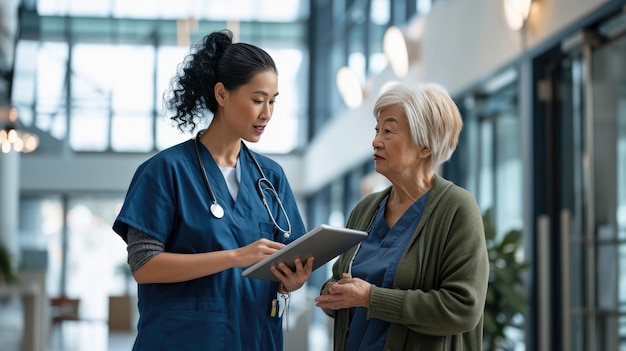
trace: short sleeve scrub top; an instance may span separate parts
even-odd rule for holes
[[[199,147],[212,191],[226,212],[221,220],[213,217],[209,210],[212,201],[207,189],[199,166],[193,139],[162,151],[139,166],[131,182],[122,208],[112,228],[125,240],[129,225],[153,237],[165,244],[165,252],[182,253],[199,253],[240,248],[263,238],[280,241],[286,244],[304,234],[305,229],[292,192],[282,168],[275,162],[261,155],[254,154],[264,173],[276,189],[291,222],[291,236],[287,239],[276,229],[263,204],[256,185],[261,176],[250,154],[242,148],[237,167],[241,167],[239,189],[236,200],[232,198],[220,169],[206,148]],[[241,277],[242,269],[237,267],[194,280],[176,283],[138,284],[138,307],[139,311],[138,332],[133,351],[178,350],[283,350],[282,319],[270,316],[271,303],[276,297],[278,286],[276,282]],[[267,196],[270,207],[282,228],[288,227],[274,198]]]

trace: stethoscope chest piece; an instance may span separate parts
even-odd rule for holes
[[[213,216],[218,219],[221,219],[224,215],[224,211],[222,207],[218,204],[217,203],[213,203],[210,207],[210,211]]]

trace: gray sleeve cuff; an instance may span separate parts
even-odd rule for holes
[[[165,249],[164,244],[155,238],[132,227],[128,227],[127,240],[128,263],[132,273],[136,272],[136,271],[154,256],[164,251]]]

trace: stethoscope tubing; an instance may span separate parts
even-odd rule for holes
[[[266,177],[260,165],[252,153],[243,142],[241,144],[253,161],[262,178],[257,181],[257,190],[272,222],[279,231],[282,232],[285,238],[289,238],[291,230],[291,224],[286,211],[272,183]],[[200,131],[196,136],[194,143],[197,159],[202,173],[205,186],[211,198],[212,203],[210,207],[210,211],[213,216],[218,219],[222,218],[224,214],[224,210],[221,205],[217,202],[217,199],[210,185],[208,176],[204,165],[199,146],[200,142],[199,139],[203,131]],[[271,211],[264,192],[266,189],[271,191],[275,198],[287,222],[287,230],[284,230],[278,223]],[[266,184],[267,188],[263,190],[262,183]]]
[[[198,133],[194,142],[196,153],[197,158],[199,163],[206,189],[207,189],[211,198],[212,202],[210,209],[211,214],[216,218],[220,219],[224,216],[224,211],[222,207],[218,203],[216,197],[211,188],[206,170],[203,164],[201,153],[198,146],[199,142],[200,133]]]

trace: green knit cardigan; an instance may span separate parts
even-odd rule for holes
[[[482,216],[474,197],[467,191],[436,174],[433,187],[419,224],[401,258],[396,271],[392,289],[372,286],[366,318],[376,318],[391,323],[384,350],[449,351],[478,351],[482,350],[483,316],[488,283],[489,265]],[[348,228],[366,230],[380,203],[392,191],[390,187],[383,191],[365,196],[353,209],[346,224]],[[334,350],[343,350],[349,326],[349,309],[334,310],[324,309],[325,313],[334,318]],[[336,281],[346,272],[357,247],[353,247],[339,257],[332,267],[333,276],[327,281]]]

